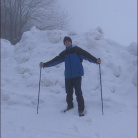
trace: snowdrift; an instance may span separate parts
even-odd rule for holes
[[[103,30],[99,27],[82,34],[78,34],[75,32],[70,32],[58,30],[41,31],[34,27],[29,31],[25,32],[22,37],[21,41],[14,46],[10,44],[7,40],[1,39],[1,80],[2,120],[2,137],[6,138],[10,137],[15,138],[56,138],[69,138],[67,137],[78,138],[132,138],[136,138],[136,119],[137,101],[136,97],[137,79],[137,55],[136,51],[137,45],[134,41],[128,46],[123,46],[113,40],[105,39]],[[85,74],[82,80],[82,87],[87,113],[84,118],[79,118],[77,115],[77,104],[74,97],[75,108],[70,112],[66,114],[62,114],[60,111],[66,107],[65,97],[64,76],[64,63],[58,65],[54,67],[42,69],[42,74],[39,115],[36,115],[37,98],[38,90],[39,72],[40,70],[39,65],[40,61],[45,62],[57,56],[65,47],[63,44],[63,40],[64,36],[69,36],[72,38],[73,44],[78,46],[86,50],[96,57],[102,60],[101,66],[104,106],[104,115],[101,114],[100,83],[99,69],[98,65],[90,63],[87,61],[83,61],[83,63]]]

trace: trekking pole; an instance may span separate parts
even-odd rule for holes
[[[100,76],[100,80],[101,92],[101,96],[102,108],[102,114],[104,114],[103,109],[103,102],[102,91],[102,87],[101,74],[101,68],[99,63],[99,70]]]
[[[38,95],[38,99],[37,110],[37,114],[38,114],[39,102],[40,90],[41,77],[41,71],[42,67],[40,67],[40,72],[39,85]]]

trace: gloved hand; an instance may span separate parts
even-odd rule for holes
[[[97,64],[101,64],[101,59],[99,57],[97,60]]]
[[[40,68],[44,67],[43,64],[43,62],[40,62],[39,67],[40,65]]]

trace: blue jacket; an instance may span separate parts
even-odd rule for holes
[[[89,60],[87,61],[95,63],[97,62],[97,58],[96,58],[86,51],[77,46],[74,46],[70,45],[72,46],[68,47],[57,56],[51,60],[43,64],[43,67],[49,67],[59,64],[63,62],[65,62],[65,78],[73,78],[77,77],[82,76],[84,75],[84,71],[82,63],[83,59],[85,60]]]

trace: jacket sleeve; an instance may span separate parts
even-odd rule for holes
[[[63,62],[64,62],[64,57],[62,53],[60,53],[60,54],[51,60],[45,63],[43,63],[43,67],[49,67],[54,66]]]
[[[87,60],[90,62],[97,63],[97,58],[92,55],[88,52],[84,50],[79,47],[76,48],[76,53],[80,55],[82,59]]]

